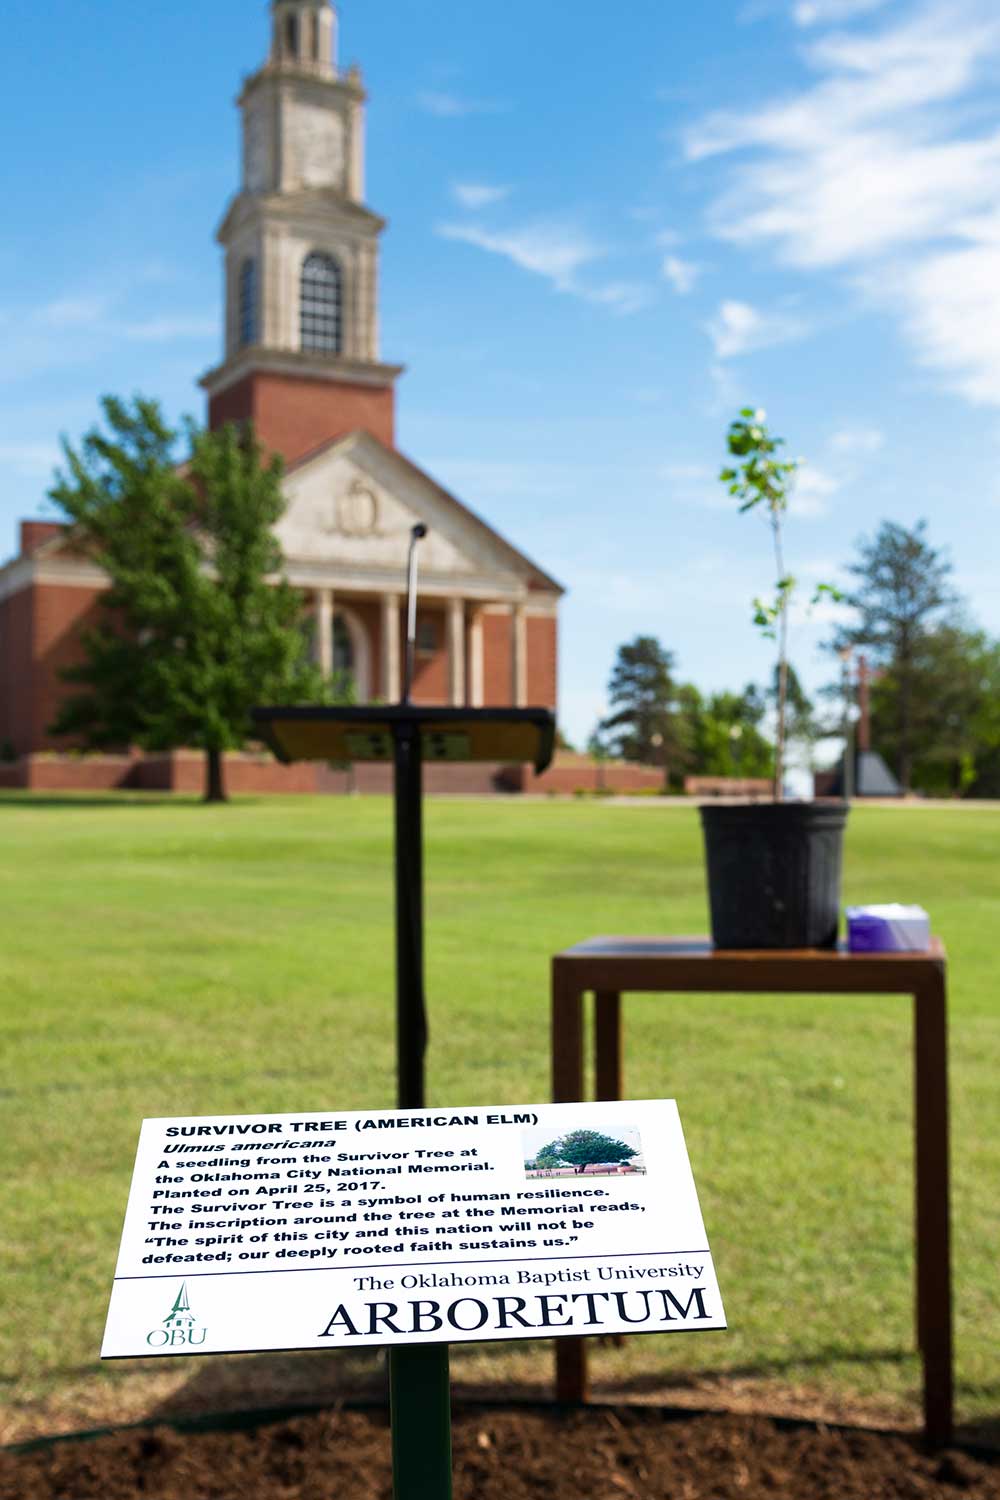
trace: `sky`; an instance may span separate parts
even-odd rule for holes
[[[769,678],[774,648],[752,629],[751,602],[774,582],[767,531],[756,517],[740,516],[718,480],[728,423],[742,405],[762,409],[802,466],[787,523],[786,553],[803,601],[816,581],[842,582],[859,540],[888,518],[909,526],[924,517],[979,625],[1000,633],[1000,11],[977,0],[706,0],[698,7],[645,0],[610,7],[591,0],[342,0],[340,62],[359,61],[369,93],[367,202],[391,222],[382,243],[382,358],[408,366],[398,388],[398,446],[567,587],[561,630],[560,721],[572,740],[584,741],[602,714],[617,646],[644,633],[674,652],[678,676],[711,691]],[[4,0],[0,114],[6,145],[0,286],[0,558],[15,553],[17,520],[54,513],[46,499],[62,433],[74,441],[95,421],[101,393],[157,395],[171,417],[205,414],[197,378],[221,356],[221,257],[213,235],[238,181],[238,83],[264,60],[269,39],[266,0]],[[831,679],[839,666],[823,649],[837,605],[794,613],[790,656],[811,688]]]

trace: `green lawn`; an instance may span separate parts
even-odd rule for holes
[[[0,798],[2,953],[2,1366],[8,1396],[27,1396],[94,1367],[140,1118],[147,1115],[388,1107],[394,1098],[390,805],[384,800],[281,798],[210,809],[179,800]],[[597,1355],[597,1373],[641,1387],[666,1372],[726,1370],[807,1388],[916,1402],[919,1369],[913,1351],[910,1014],[904,999],[636,997],[626,1007],[627,1092],[678,1099],[732,1329],[693,1339],[636,1338]],[[548,1093],[547,959],[556,950],[595,932],[696,932],[707,927],[698,820],[692,809],[600,804],[437,801],[427,807],[428,988],[432,1028],[428,1098],[453,1104],[541,1101]],[[847,846],[846,899],[922,900],[950,949],[958,1400],[962,1420],[987,1418],[1000,1406],[1000,1214],[1000,1022],[994,984],[1000,917],[1000,812],[874,809],[853,812]],[[548,1369],[535,1347],[491,1364],[510,1376]],[[475,1372],[475,1350],[455,1356]]]

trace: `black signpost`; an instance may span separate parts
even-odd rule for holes
[[[412,529],[409,553],[406,652],[401,704],[302,708],[261,707],[252,712],[256,731],[281,761],[319,760],[339,763],[394,762],[397,1062],[397,1108],[421,1108],[425,1104],[424,1065],[428,1034],[424,987],[423,904],[422,768],[425,761],[532,763],[539,773],[551,762],[556,727],[552,711],[542,708],[455,708],[414,706],[410,701],[414,670],[417,585],[417,548],[427,529],[422,524]],[[390,1348],[389,1367],[395,1500],[451,1500],[450,1398],[447,1343]]]

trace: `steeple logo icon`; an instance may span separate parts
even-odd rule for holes
[[[147,1335],[147,1344],[156,1349],[179,1349],[205,1344],[207,1329],[198,1325],[191,1308],[186,1280],[181,1285],[169,1312],[160,1327],[153,1330]]]

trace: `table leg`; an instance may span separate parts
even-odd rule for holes
[[[595,1023],[594,1027],[596,1100],[618,1100],[622,1098],[623,1086],[621,1036],[621,1015],[620,994],[616,992],[597,992],[595,996]]]
[[[552,1080],[552,1097],[554,1102],[579,1102],[583,1095],[583,1028],[582,993],[573,981],[556,962],[552,971],[552,1014],[551,1018]]]
[[[951,1439],[953,1425],[952,1306],[950,1249],[949,1150],[946,993],[944,969],[932,973],[914,998],[917,1326],[923,1369],[923,1401],[926,1439],[933,1443],[945,1443]]]
[[[621,1099],[623,1091],[620,994],[616,992],[598,991],[595,995],[594,1040],[596,1099],[601,1101]],[[624,1336],[620,1334],[608,1335],[606,1342],[617,1348],[624,1346]]]
[[[581,1101],[583,1093],[583,994],[571,976],[555,960],[552,971],[552,1095],[554,1102],[567,1103]],[[584,1403],[587,1398],[587,1357],[583,1339],[559,1338],[556,1342],[556,1393],[558,1401],[569,1404]]]

